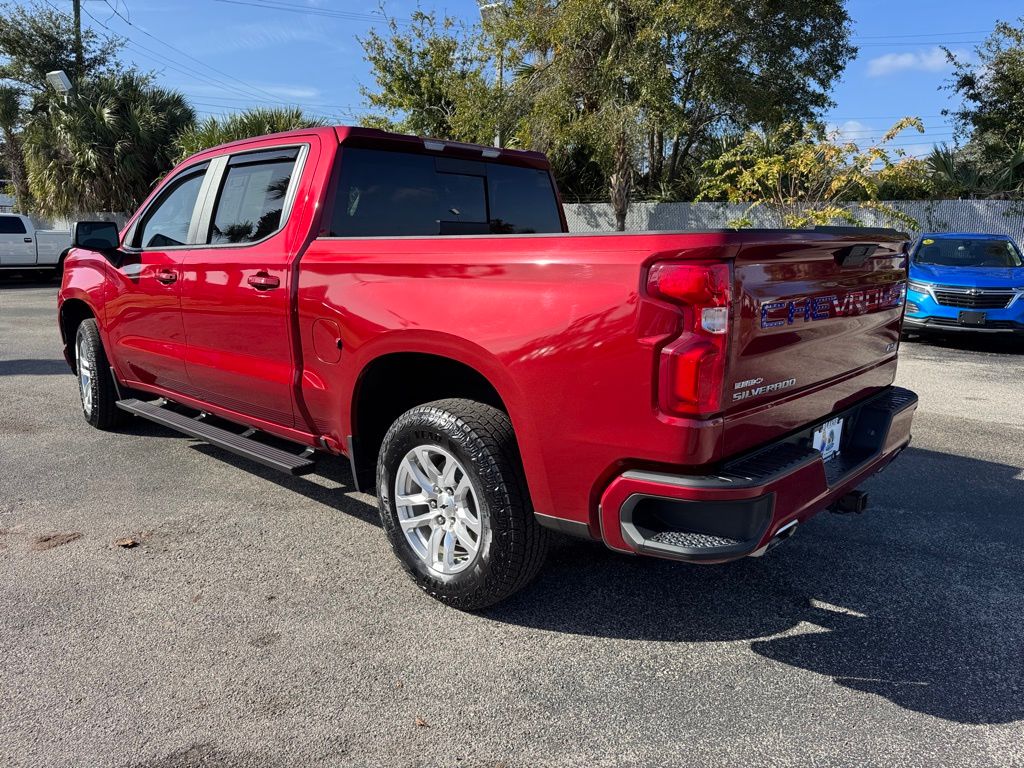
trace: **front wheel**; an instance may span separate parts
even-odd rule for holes
[[[498,602],[524,587],[542,566],[548,543],[548,534],[537,522],[531,506],[511,423],[506,413],[487,405],[463,399],[448,399],[416,407],[402,415],[387,432],[380,451],[377,470],[378,496],[382,523],[396,555],[413,580],[430,595],[447,604],[463,610],[477,610]]]
[[[78,327],[75,340],[75,368],[78,379],[83,415],[88,423],[101,430],[110,430],[124,423],[129,415],[116,406],[117,394],[110,366],[103,348],[97,324],[94,319],[85,319]]]

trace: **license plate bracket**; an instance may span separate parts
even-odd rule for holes
[[[844,422],[844,418],[835,418],[814,429],[812,436],[812,446],[822,454],[823,461],[827,462],[837,456],[840,452]]]
[[[959,311],[958,321],[961,325],[972,326],[981,326],[985,325],[987,318],[987,313],[979,311]]]

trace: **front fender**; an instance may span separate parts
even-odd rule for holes
[[[76,249],[70,249],[66,258],[61,287],[58,293],[57,304],[58,324],[65,358],[74,371],[73,356],[69,348],[73,341],[69,336],[72,331],[86,315],[96,318],[104,345],[108,347],[105,332],[105,306],[110,284],[105,273],[109,266],[105,259],[97,254]]]

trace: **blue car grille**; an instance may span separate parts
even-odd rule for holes
[[[935,286],[932,291],[939,305],[967,309],[980,309],[997,310],[1007,308],[1016,295],[1013,291],[976,289],[942,286]]]

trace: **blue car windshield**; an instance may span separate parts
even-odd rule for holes
[[[925,238],[918,249],[915,258],[915,263],[942,266],[959,267],[990,267],[1003,268],[1024,266],[1021,254],[1013,242],[1006,240],[971,238]]]

